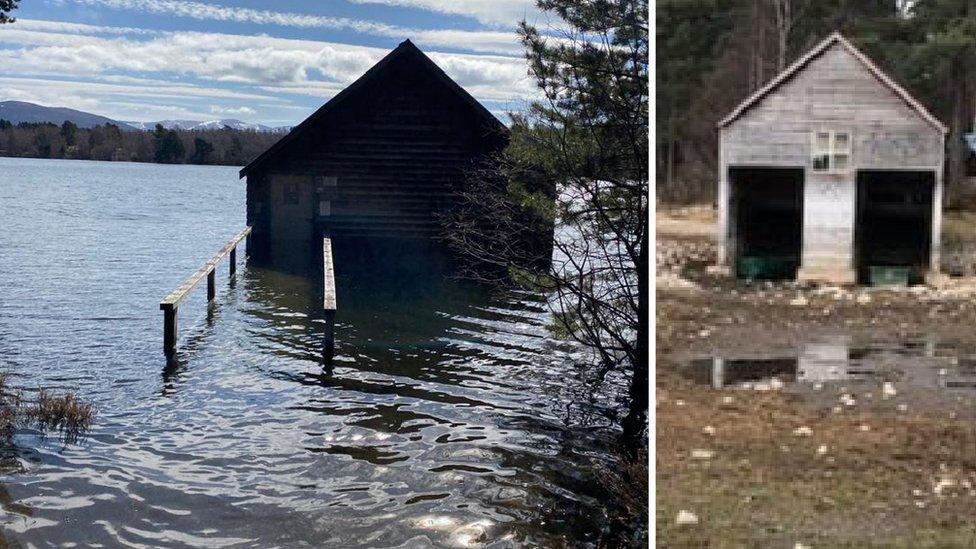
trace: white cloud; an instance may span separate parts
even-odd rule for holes
[[[227,115],[253,115],[257,113],[255,109],[245,106],[233,108],[234,107],[224,107],[217,105],[210,105],[210,114]]]
[[[225,6],[217,4],[207,4],[190,0],[73,0],[86,5],[132,10],[202,20],[227,21],[304,28],[319,28],[355,31],[360,33],[399,39],[409,38],[418,44],[439,47],[447,47],[476,52],[517,54],[523,51],[513,32],[445,30],[415,29],[366,20],[341,17],[333,17]]]
[[[522,19],[532,20],[538,13],[533,0],[386,0],[350,0],[354,3],[363,4],[377,4],[413,8],[453,15],[459,15],[473,18],[484,24],[513,27]]]
[[[17,48],[0,49],[0,64],[8,74],[57,74],[101,76],[117,71],[179,74],[212,81],[271,86],[300,84],[307,89],[312,82],[327,82],[331,90],[352,82],[386,54],[387,50],[344,44],[268,37],[192,32],[174,32],[143,40],[39,32],[11,28],[0,31],[0,43],[21,46]],[[447,53],[431,53],[431,58],[460,84],[484,99],[507,99],[534,94],[534,88],[527,76],[524,60],[512,57]]]

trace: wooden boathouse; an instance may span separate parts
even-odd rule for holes
[[[746,100],[719,123],[718,223],[719,267],[744,278],[759,275],[842,284],[877,282],[893,273],[918,282],[939,272],[945,135],[946,127],[839,33],[835,32]]]
[[[320,260],[323,294],[323,359],[330,364],[334,351],[337,304],[333,251],[342,247],[350,251],[348,259],[367,257],[367,269],[384,268],[385,264],[368,255],[379,249],[403,255],[402,250],[439,244],[444,232],[442,217],[456,202],[457,193],[463,189],[469,170],[508,145],[508,129],[408,39],[240,171],[240,177],[246,177],[247,226],[211,259],[160,303],[164,316],[164,352],[171,361],[176,355],[178,305],[206,277],[208,303],[215,299],[215,269],[225,256],[229,258],[231,280],[235,277],[236,248],[245,238],[249,258],[279,267]],[[539,246],[540,256],[550,256],[552,240],[527,234],[526,245]],[[408,255],[414,263],[427,262]]]
[[[464,185],[465,172],[484,157],[501,150],[507,143],[507,128],[408,39],[239,172],[247,181],[247,224],[252,227],[253,257],[273,262],[319,250],[321,235],[330,235],[336,244],[358,239],[374,243],[380,240],[435,240],[442,232],[441,214],[453,205],[456,192]]]

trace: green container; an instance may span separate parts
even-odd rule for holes
[[[870,282],[871,286],[908,286],[911,274],[911,268],[907,267],[883,266],[869,266]]]
[[[737,263],[737,274],[739,278],[764,280],[775,279],[785,279],[795,277],[795,264],[792,260],[779,257],[765,256],[746,256],[740,258]]]

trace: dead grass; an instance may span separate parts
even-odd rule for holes
[[[44,390],[40,390],[35,401],[23,408],[23,418],[25,422],[42,430],[58,432],[65,440],[75,440],[90,429],[95,415],[92,405],[81,400],[71,393],[56,395]]]
[[[10,376],[6,373],[0,373],[0,439],[9,441],[18,428],[33,428],[45,432],[56,432],[64,442],[75,442],[90,429],[95,417],[95,412],[92,404],[81,399],[71,393],[57,394],[41,389],[33,399],[24,398],[22,391],[11,388],[8,383]]]
[[[787,395],[707,390],[666,373],[658,376],[657,435],[657,535],[662,547],[705,546],[719,547],[794,546],[864,547],[869,546],[938,547],[968,546],[976,541],[976,529],[968,518],[976,508],[976,430],[968,424],[931,417],[901,417],[854,413],[835,414],[800,406]],[[701,519],[698,525],[678,526],[674,520],[681,509],[692,511]],[[712,451],[712,457],[695,459],[691,453],[698,448]],[[794,429],[803,425],[811,428],[810,436],[795,436]]]

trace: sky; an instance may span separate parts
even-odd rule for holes
[[[523,18],[545,30],[553,23],[535,8],[533,0],[296,0],[292,1],[220,0],[23,0],[13,14],[17,22],[0,26],[0,101],[19,100],[50,106],[70,107],[124,121],[146,122],[167,119],[209,120],[228,117],[274,126],[295,125],[358,77],[402,41],[409,38],[453,78],[503,121],[505,112],[520,109],[537,94],[514,29]]]

